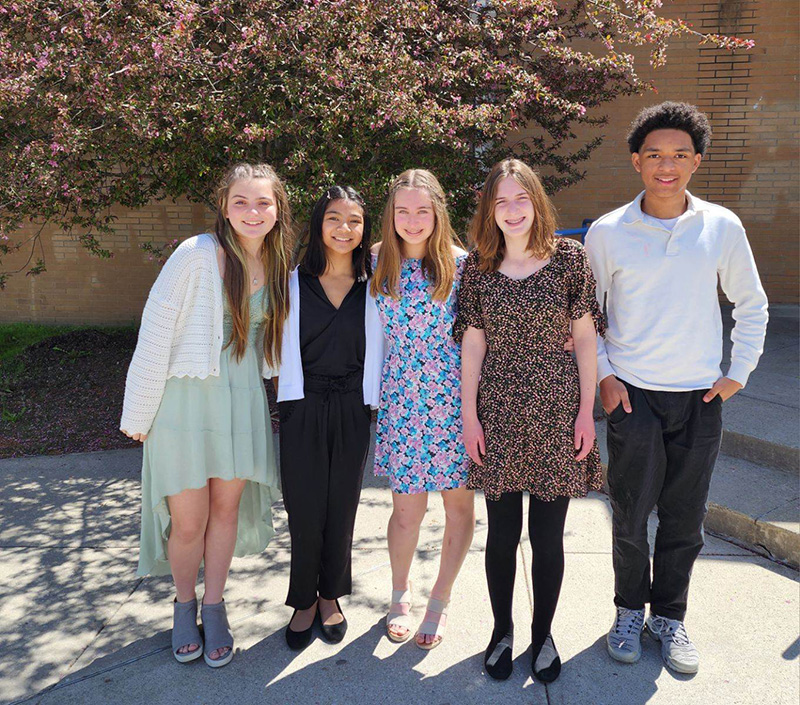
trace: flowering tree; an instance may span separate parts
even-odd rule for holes
[[[644,88],[625,46],[650,45],[652,64],[663,63],[670,38],[694,32],[687,24],[658,16],[659,0],[580,0],[569,3],[541,0],[225,0],[142,2],[131,0],[28,0],[0,5],[0,270],[3,255],[30,246],[29,274],[44,271],[44,262],[36,257],[36,235],[25,243],[13,234],[22,222],[53,223],[73,234],[91,253],[108,258],[101,236],[113,228],[112,205],[137,208],[154,198],[183,196],[209,203],[220,169],[233,160],[266,160],[286,179],[295,208],[302,216],[323,187],[336,181],[354,184],[377,206],[389,179],[405,167],[424,166],[436,172],[449,190],[456,218],[466,218],[487,165],[510,151],[543,169],[551,193],[582,178],[581,167],[600,139],[579,143],[573,131],[578,124],[601,125],[605,119],[592,109]],[[698,39],[733,49],[749,45],[734,38],[697,34]],[[10,272],[0,273],[0,288]]]

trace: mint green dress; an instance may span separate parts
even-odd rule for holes
[[[167,542],[170,530],[170,515],[166,497],[190,488],[203,488],[210,478],[247,479],[240,503],[235,557],[254,554],[264,551],[274,534],[271,506],[279,497],[279,479],[268,406],[262,375],[265,292],[263,287],[251,296],[249,338],[245,354],[239,362],[230,347],[222,349],[218,375],[205,378],[172,377],[167,380],[161,403],[143,448],[141,538],[138,575],[166,575],[171,573],[167,552]],[[223,341],[229,339],[233,323],[224,293]]]

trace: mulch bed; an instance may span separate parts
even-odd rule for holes
[[[121,413],[126,374],[136,344],[137,330],[118,331],[80,330],[49,338],[27,348],[10,362],[0,364],[0,458],[47,454],[58,454],[135,447],[139,444],[130,440],[118,430]],[[274,395],[271,384],[267,384],[267,394],[274,409]]]

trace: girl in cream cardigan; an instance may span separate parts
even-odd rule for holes
[[[172,642],[173,655],[181,663],[203,656],[209,667],[221,667],[233,657],[233,638],[227,619],[223,592],[232,556],[262,552],[274,534],[270,507],[278,496],[278,475],[263,377],[271,378],[279,363],[284,321],[288,317],[291,220],[285,188],[269,165],[238,164],[227,172],[218,188],[216,233],[199,235],[183,242],[168,260],[151,291],[143,313],[138,343],[128,373],[120,430],[144,444],[142,479],[142,518],[139,575],[172,573],[176,588]],[[205,643],[198,630],[195,586],[201,561],[205,563],[202,614]]]

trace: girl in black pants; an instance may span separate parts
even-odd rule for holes
[[[362,197],[350,187],[331,187],[319,200],[312,211],[306,253],[290,280],[290,313],[284,336],[278,390],[280,421],[281,479],[292,544],[290,583],[286,604],[295,609],[284,636],[291,649],[303,649],[310,643],[314,621],[319,617],[323,637],[332,642],[340,642],[348,627],[337,598],[351,593],[351,553],[353,530],[370,434],[370,404],[376,404],[382,359],[382,336],[374,303],[367,292],[369,219]]]

